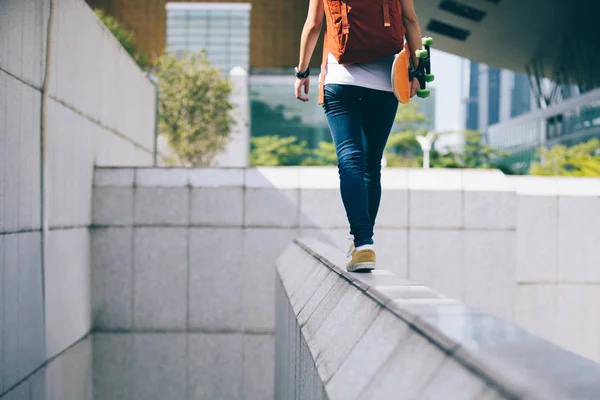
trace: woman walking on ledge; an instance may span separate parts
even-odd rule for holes
[[[397,112],[398,102],[393,92],[391,80],[391,73],[395,55],[403,48],[405,35],[415,68],[419,61],[414,54],[416,50],[421,48],[421,32],[412,0],[310,0],[308,14],[301,37],[299,64],[296,70],[295,92],[296,98],[302,101],[308,101],[310,74],[308,66],[320,33],[324,15],[327,26],[324,43],[323,62],[321,66],[319,104],[323,105],[335,146],[338,162],[341,195],[348,219],[353,240],[349,253],[350,260],[346,268],[351,272],[366,272],[374,269],[376,260],[373,238],[373,231],[381,196],[381,158]],[[419,84],[415,78],[411,87],[411,97],[416,94]]]

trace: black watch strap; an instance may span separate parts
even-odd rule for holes
[[[295,76],[300,79],[303,79],[309,76],[310,74],[310,68],[307,68],[306,71],[302,72],[299,71],[298,67],[296,67],[295,70]]]

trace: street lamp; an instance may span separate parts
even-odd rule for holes
[[[432,148],[433,143],[436,139],[436,135],[434,132],[430,132],[425,136],[419,135],[415,138],[419,143],[423,152],[424,159],[423,160],[423,168],[430,169],[430,152]]]

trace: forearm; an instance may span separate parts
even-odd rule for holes
[[[404,20],[406,31],[405,35],[407,40],[410,51],[412,61],[415,68],[418,66],[419,60],[415,55],[415,51],[422,48],[422,36],[418,20],[415,15],[414,17],[406,18]]]
[[[308,67],[319,37],[321,29],[321,25],[316,25],[307,21],[304,26],[301,37],[300,49],[300,53],[298,67],[300,71],[305,71]]]

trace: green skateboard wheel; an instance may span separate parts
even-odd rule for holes
[[[428,89],[419,89],[417,92],[417,96],[420,98],[426,98],[430,96],[430,90]]]
[[[423,37],[422,40],[422,44],[426,46],[432,46],[433,44],[433,39],[430,37]]]
[[[415,53],[418,58],[423,59],[424,59],[428,57],[428,53],[427,50],[422,50],[416,50]]]
[[[433,82],[435,78],[435,75],[433,74],[425,74],[425,81],[428,82]]]

